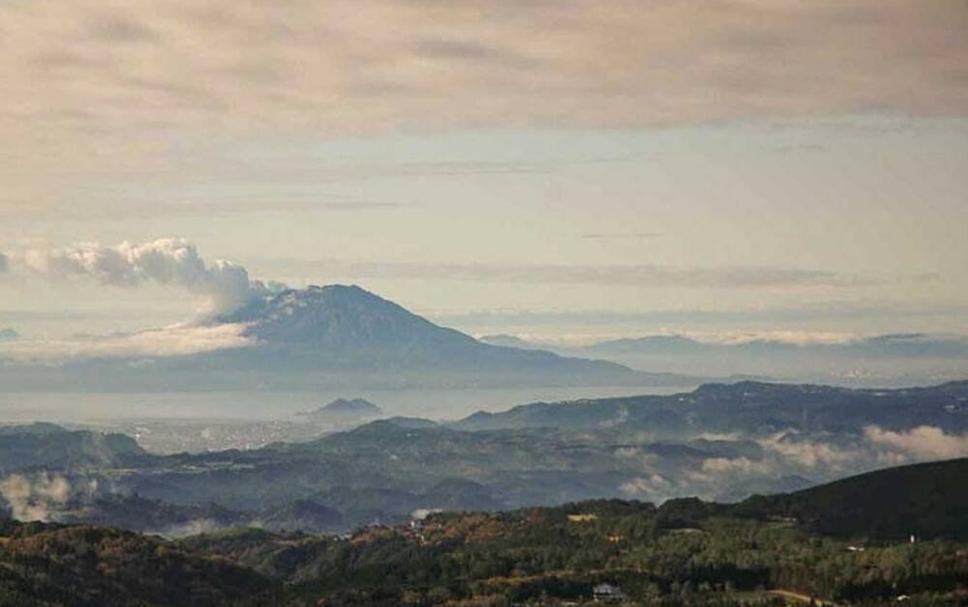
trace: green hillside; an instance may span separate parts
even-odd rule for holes
[[[168,606],[219,607],[229,605],[243,607],[271,604],[278,585],[268,578],[224,559],[185,550],[156,538],[111,529],[81,526],[71,527],[6,522],[0,525],[0,606],[7,607],[119,607]]]
[[[811,530],[819,533],[844,537],[867,537],[886,540],[899,540],[914,535],[919,538],[945,537],[968,541],[968,457],[954,460],[919,464],[876,471],[789,494],[752,497],[736,507],[732,512],[742,515],[794,517]]]

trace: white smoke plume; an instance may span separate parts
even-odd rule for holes
[[[22,257],[23,264],[31,272],[53,279],[67,279],[75,277],[86,277],[106,285],[133,287],[149,282],[185,288],[189,293],[205,298],[208,310],[216,313],[230,311],[257,297],[266,295],[283,288],[281,284],[252,280],[243,266],[222,260],[207,263],[199,254],[195,245],[182,238],[168,238],[140,244],[125,242],[115,246],[106,246],[96,243],[80,243],[66,248],[50,250],[28,250]]]
[[[211,519],[202,518],[189,521],[185,523],[173,525],[158,529],[153,529],[143,530],[142,533],[148,535],[158,535],[168,539],[178,539],[208,533],[216,532],[228,528]]]
[[[714,475],[735,475],[744,474],[748,475],[761,474],[769,474],[771,471],[771,463],[767,461],[759,461],[744,457],[732,458],[716,457],[703,460],[702,465],[702,472]]]
[[[14,518],[23,521],[47,521],[58,512],[64,509],[71,496],[71,486],[68,480],[60,475],[49,475],[45,473],[40,473],[32,480],[26,476],[19,474],[12,474],[0,481],[0,494],[7,503]]]
[[[425,519],[430,515],[443,512],[443,509],[439,508],[418,508],[411,513],[411,518],[414,520],[421,521]]]

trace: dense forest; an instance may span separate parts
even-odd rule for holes
[[[958,605],[968,600],[968,546],[945,540],[855,543],[806,533],[789,520],[742,519],[718,514],[716,507],[693,500],[678,500],[657,508],[650,504],[610,500],[575,504],[559,508],[534,508],[507,513],[437,514],[405,528],[369,528],[343,539],[320,539],[307,536],[270,536],[258,531],[234,532],[188,539],[182,545],[211,554],[218,554],[288,583],[286,597],[294,605],[308,605],[325,596],[329,605],[553,605],[569,601],[580,604],[593,598],[596,586],[607,583],[620,591],[631,605],[726,605],[783,603],[781,591],[840,604],[881,605],[902,596],[915,605]]]
[[[264,601],[271,593],[278,583],[243,566],[194,551],[187,551],[176,545],[157,538],[119,530],[81,526],[66,526],[6,521],[0,525],[0,607],[45,607],[62,606],[95,607],[162,605],[188,605],[201,607],[225,605],[251,606],[271,604]]]

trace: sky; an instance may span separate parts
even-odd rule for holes
[[[153,328],[190,319],[276,281],[292,285],[357,283],[437,321],[475,334],[506,333],[567,341],[672,332],[719,336],[762,332],[797,339],[914,331],[964,335],[968,308],[968,35],[968,4],[960,0],[554,2],[379,0],[268,3],[242,0],[6,1],[0,4],[0,282],[0,325],[37,339]],[[150,260],[153,270],[84,265],[94,250],[113,263]]]

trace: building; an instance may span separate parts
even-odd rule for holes
[[[619,602],[625,600],[626,596],[619,587],[613,585],[608,583],[603,583],[596,585],[593,589],[593,597],[596,602]]]
[[[579,513],[575,514],[569,514],[568,517],[569,522],[575,523],[579,523],[590,522],[597,520],[597,515],[592,513]]]

